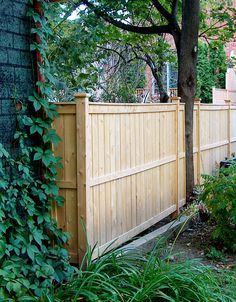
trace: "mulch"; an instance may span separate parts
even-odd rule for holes
[[[220,251],[224,259],[212,259],[207,255],[214,245],[212,238],[212,233],[215,226],[209,222],[201,221],[199,217],[195,217],[189,224],[188,228],[181,234],[179,236],[175,242],[175,237],[169,241],[169,246],[172,250],[174,254],[173,258],[176,260],[195,259],[199,259],[202,263],[213,266],[217,268],[230,269],[236,269],[236,252],[235,254],[225,251]],[[174,242],[174,246],[172,246]]]

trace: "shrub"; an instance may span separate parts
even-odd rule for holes
[[[203,177],[204,179],[203,192],[200,197],[201,199],[206,205],[211,213],[212,218],[216,221],[216,225],[215,229],[213,233],[213,239],[217,241],[219,244],[223,244],[226,248],[231,250],[236,251],[236,165],[234,164],[229,167],[220,169],[219,173],[215,176],[211,176],[205,175]]]

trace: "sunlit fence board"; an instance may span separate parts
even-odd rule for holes
[[[56,130],[63,140],[54,153],[62,157],[63,169],[59,171],[59,179],[60,192],[65,198],[65,204],[63,208],[56,208],[54,214],[60,226],[71,233],[71,239],[68,248],[74,262],[80,262],[86,247],[84,229],[86,229],[88,242],[92,246],[96,245],[94,257],[106,250],[116,247],[177,210],[185,203],[185,152],[184,105],[179,103],[178,98],[175,102],[168,104],[124,104],[90,103],[86,95],[80,93],[76,98],[76,102],[58,104],[59,117],[54,123]],[[234,126],[236,118],[236,109],[229,104],[218,106],[195,104],[194,111],[194,152],[195,182],[200,183],[200,173],[213,173],[217,163],[236,149],[236,131]]]

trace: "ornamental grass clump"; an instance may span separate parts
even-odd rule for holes
[[[153,252],[146,256],[137,253],[124,251],[114,251],[100,257],[95,261],[91,261],[91,255],[88,250],[85,260],[88,266],[85,270],[81,270],[73,277],[72,281],[57,288],[52,293],[33,301],[48,302],[102,301],[146,302],[158,301],[163,302],[167,301],[172,302],[234,302],[236,299],[236,276],[233,271],[230,276],[225,272],[224,281],[228,275],[228,280],[224,282],[220,279],[220,275],[208,267],[201,264],[197,261],[176,262],[170,262],[168,259],[160,258],[156,249]]]

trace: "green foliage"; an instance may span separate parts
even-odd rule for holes
[[[214,261],[220,262],[224,262],[226,259],[223,253],[215,248],[216,247],[211,247],[208,252],[207,251],[206,257]]]
[[[203,192],[199,198],[204,201],[210,212],[213,218],[216,222],[216,227],[213,233],[213,239],[221,245],[223,244],[227,249],[231,250],[236,251],[236,188],[236,165],[234,164],[227,168],[222,168],[217,176],[212,176],[204,175],[203,177],[204,179]]]
[[[113,101],[132,102],[136,101],[135,94],[135,89],[144,87],[145,83],[145,72],[144,63],[148,55],[152,62],[157,66],[165,61],[174,61],[176,57],[169,51],[170,47],[162,37],[156,37],[125,32],[107,23],[86,11],[81,10],[77,20],[70,20],[62,19],[62,10],[69,10],[69,4],[59,9],[57,3],[54,8],[55,12],[50,19],[54,27],[54,34],[49,42],[49,58],[55,75],[59,80],[55,86],[55,94],[57,99],[63,98],[68,99],[69,94],[79,90],[87,91],[99,100],[101,96],[96,94],[97,90],[102,91],[102,99],[106,101]]]
[[[126,64],[120,64],[116,71],[113,71],[106,79],[106,88],[100,97],[102,101],[107,102],[121,102],[130,103],[137,102],[137,99],[135,95],[136,88],[144,88],[145,82],[145,66],[142,62],[139,64],[136,62],[131,63],[127,66]]]
[[[28,98],[28,107],[24,106],[22,110],[17,113],[17,130],[14,137],[14,145],[18,150],[14,156],[8,153],[0,143],[0,301],[17,301],[25,293],[30,291],[38,297],[54,283],[58,283],[68,280],[73,270],[69,263],[69,256],[64,247],[68,239],[68,235],[60,230],[50,214],[55,203],[62,204],[62,199],[58,194],[58,188],[56,184],[56,177],[57,169],[60,165],[60,158],[54,156],[51,146],[58,144],[59,138],[51,126],[53,119],[57,116],[56,107],[48,102],[52,92],[50,82],[54,80],[50,73],[50,67],[45,54],[46,40],[50,32],[45,18],[41,17],[32,10],[27,14],[36,22],[40,23],[41,27],[32,29],[32,34],[38,33],[43,43],[39,45],[35,43],[31,46],[31,51],[40,50],[44,63],[39,67],[45,78],[45,83],[36,83],[44,98],[38,92]],[[42,2],[44,11],[47,12],[47,2]]]
[[[126,71],[133,66],[126,62],[130,62],[130,53],[136,56],[136,60],[147,60],[147,56],[151,58],[152,64],[156,66],[153,70],[157,70],[163,62],[173,62],[177,59],[171,54],[170,46],[162,36],[144,34],[125,31],[109,24],[96,16],[87,9],[81,6],[78,18],[72,21],[66,19],[73,7],[73,2],[62,6],[54,3],[54,12],[51,21],[54,25],[54,34],[49,44],[50,53],[49,57],[55,74],[59,80],[56,84],[56,99],[64,98],[69,99],[75,90],[85,90],[96,96],[96,90],[103,90],[103,97],[110,101],[123,99],[131,101],[135,101],[134,95],[135,83],[126,85],[126,78],[115,74],[114,79],[109,81],[104,75],[107,61],[111,61],[114,56],[111,50],[120,52],[127,65]],[[223,45],[233,37],[235,30],[235,11],[230,1],[225,2],[212,0],[211,1],[201,0],[200,29],[200,39],[204,40],[204,44],[200,44],[199,49],[198,72],[198,87],[197,96],[207,103],[212,101],[212,86],[223,88],[226,68],[226,60]],[[120,21],[137,26],[164,25],[166,21],[153,6],[151,1],[119,1],[101,0],[96,2],[101,11]],[[170,12],[172,4],[168,1],[161,1],[162,5]],[[177,21],[181,24],[181,5],[180,3],[177,17]],[[221,40],[221,45],[211,41]]]
[[[87,269],[79,271],[70,282],[62,286],[55,288],[54,293],[48,294],[40,299],[35,299],[32,301],[49,302],[64,302],[83,301],[136,302],[166,301],[173,302],[234,302],[236,297],[235,284],[236,273],[225,273],[222,281],[215,272],[208,267],[201,264],[196,261],[186,261],[182,263],[173,263],[164,258],[160,258],[158,249],[154,249],[149,255],[143,256],[139,253],[124,251],[114,251],[100,257],[95,261],[91,261],[91,254],[89,249],[84,260],[87,264]],[[224,286],[220,285],[224,282]]]
[[[235,17],[236,15],[236,9],[234,5],[234,1],[230,0],[229,1],[213,0],[201,0],[201,4],[200,27],[200,37],[203,41],[208,43],[212,41],[220,41],[222,45],[223,45],[233,39],[234,37],[236,21]]]
[[[212,87],[225,88],[225,74],[227,70],[227,58],[225,53],[223,44],[215,43],[212,42],[208,44],[204,43],[199,43],[198,63],[197,67],[198,75],[198,79],[197,96],[202,99],[202,102],[207,103],[212,103]]]

